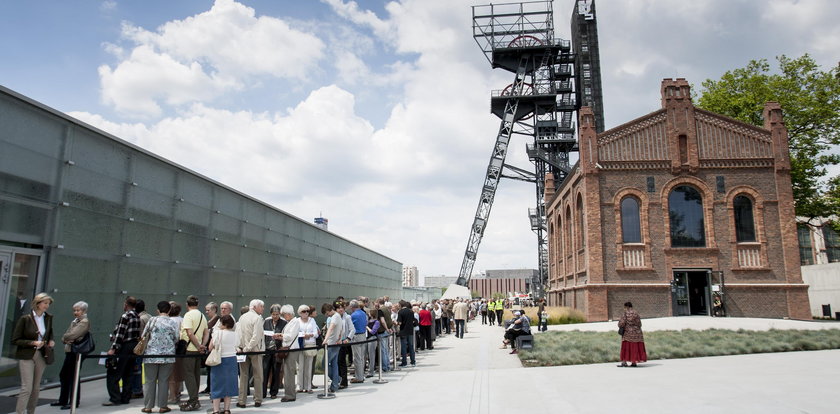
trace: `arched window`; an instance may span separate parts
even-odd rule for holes
[[[705,247],[705,229],[702,197],[699,191],[691,186],[684,185],[678,186],[672,190],[668,198],[669,204],[670,234],[672,247]]]
[[[579,250],[583,248],[585,243],[585,230],[584,212],[582,198],[579,194],[578,196],[577,203],[577,227],[576,225],[577,233],[577,249]]]
[[[566,228],[565,253],[567,256],[571,256],[573,253],[573,248],[572,241],[573,231],[571,209],[567,206],[566,213],[566,218],[565,222],[566,224]]]
[[[640,220],[639,201],[633,197],[626,197],[621,200],[621,220],[622,242],[625,243],[641,243],[641,229]]]
[[[756,242],[754,222],[753,207],[751,199],[743,195],[739,195],[734,198],[733,203],[736,237],[736,242]]]

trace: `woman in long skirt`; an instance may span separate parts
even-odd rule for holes
[[[631,301],[624,304],[625,310],[618,323],[619,328],[625,328],[622,337],[620,356],[621,363],[618,367],[636,367],[638,362],[646,362],[647,358],[643,335],[641,328],[642,323],[639,314],[633,309]]]
[[[211,390],[210,394],[213,405],[213,414],[230,414],[231,397],[238,395],[238,365],[236,359],[236,348],[239,342],[238,335],[234,329],[235,323],[231,315],[223,315],[215,326],[214,338],[210,345],[210,352],[217,346],[221,348],[221,363],[213,367],[210,373],[211,377]],[[221,403],[224,399],[224,411],[221,411]]]

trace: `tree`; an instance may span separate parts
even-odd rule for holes
[[[706,79],[697,104],[701,108],[759,126],[763,125],[762,112],[766,101],[780,102],[790,137],[791,174],[793,193],[797,215],[808,217],[827,217],[838,213],[838,177],[827,177],[827,167],[840,164],[840,73],[840,66],[823,72],[809,55],[793,59],[783,55],[778,58],[780,73],[771,74],[767,59],[751,60],[746,67],[728,71],[718,80]]]

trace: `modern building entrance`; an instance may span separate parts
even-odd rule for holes
[[[0,389],[5,389],[19,384],[17,369],[17,361],[13,358],[14,346],[10,343],[16,321],[25,312],[30,311],[30,302],[36,291],[41,270],[41,264],[43,252],[39,250],[27,249],[0,245],[0,317],[3,322],[0,326],[0,356]]]
[[[711,306],[710,271],[702,269],[700,270],[675,270],[673,274],[672,289],[673,314],[677,316],[700,315],[711,315]]]

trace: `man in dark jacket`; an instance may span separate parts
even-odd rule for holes
[[[417,322],[411,309],[411,306],[409,302],[402,300],[400,302],[401,308],[398,313],[399,334],[401,346],[401,367],[405,367],[407,364],[406,353],[410,354],[410,358],[412,367],[416,367],[414,343],[414,327],[416,326]]]

